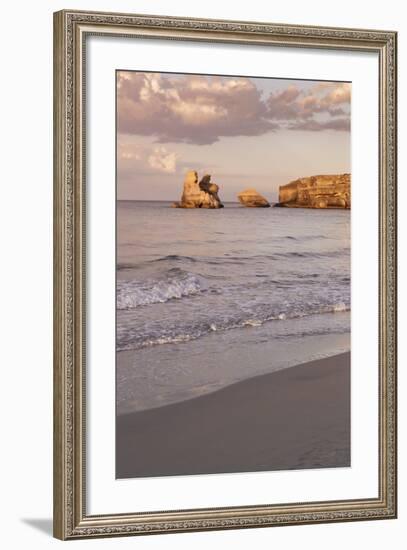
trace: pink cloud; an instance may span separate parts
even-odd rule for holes
[[[149,147],[143,145],[123,142],[122,140],[119,140],[117,149],[118,165],[121,171],[125,173],[127,172],[140,171],[144,173],[153,172],[160,172],[168,174],[172,174],[177,171],[179,160],[179,155],[173,151],[169,150],[165,147],[160,145]]]
[[[293,84],[264,98],[251,78],[190,75],[163,75],[159,73],[148,73],[120,71],[117,79],[118,133],[153,137],[157,143],[181,142],[202,145],[214,143],[222,137],[263,135],[268,132],[283,129],[298,129],[316,131],[329,130],[348,131],[350,124],[350,83],[318,83],[306,91]]]
[[[350,98],[351,89],[349,83],[325,83],[318,83],[306,92],[298,89],[293,86],[284,90],[270,94],[267,101],[269,109],[269,117],[274,120],[283,121],[289,121],[296,120],[295,127],[322,129],[345,129],[346,124],[330,124],[328,119],[325,123],[321,123],[314,117],[319,114],[323,114],[333,118],[340,116],[344,118],[349,118]],[[311,121],[315,124],[303,124],[303,121]],[[288,128],[293,126],[291,123]]]
[[[193,76],[172,76],[164,77],[158,73],[119,72],[117,88],[118,98],[118,132],[123,133],[152,136],[159,142],[181,142],[199,144],[208,144],[216,142],[221,136],[252,135],[261,135],[280,126],[267,118],[268,111],[259,91],[250,79],[245,78]]]
[[[329,119],[324,121],[320,121],[313,119],[302,121],[298,121],[290,125],[288,129],[292,130],[315,131],[329,130],[342,131],[350,131],[350,121],[349,117],[344,117],[340,118]]]

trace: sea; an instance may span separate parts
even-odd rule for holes
[[[149,409],[197,397],[245,379],[350,350],[350,211],[289,208],[247,208],[235,203],[225,203],[225,208],[217,210],[171,208],[171,202],[117,201],[116,362],[117,413],[122,414]]]

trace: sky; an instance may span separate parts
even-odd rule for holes
[[[350,117],[351,83],[226,76],[117,71],[117,195],[119,200],[180,200],[185,174],[188,170],[197,170],[199,179],[205,174],[211,174],[211,181],[219,185],[219,196],[224,202],[237,200],[237,193],[246,188],[254,188],[273,202],[278,199],[278,187],[300,177],[350,172]]]

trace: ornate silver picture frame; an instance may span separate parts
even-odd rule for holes
[[[60,539],[133,535],[301,524],[396,518],[397,508],[396,362],[397,358],[396,335],[396,85],[397,34],[390,31],[316,27],[141,15],[88,12],[64,10],[54,14],[54,536]],[[90,514],[87,505],[87,481],[89,477],[87,454],[87,372],[86,368],[87,318],[87,232],[86,217],[89,198],[86,193],[87,168],[86,159],[86,141],[93,138],[86,135],[86,41],[93,36],[108,36],[112,39],[149,39],[168,41],[254,46],[323,49],[333,51],[370,52],[377,55],[378,68],[379,128],[377,139],[379,170],[377,206],[379,251],[377,300],[379,305],[378,352],[378,495],[373,498],[268,504],[260,501],[257,505],[220,507],[215,505],[201,508],[138,512],[130,509],[125,513]]]

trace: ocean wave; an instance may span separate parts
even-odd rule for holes
[[[140,267],[139,264],[127,263],[117,263],[116,267],[117,271],[131,270],[136,269]]]
[[[225,254],[222,256],[199,256],[193,257],[174,254],[163,256],[150,261],[153,263],[160,262],[179,263],[195,263],[211,265],[220,265],[224,264],[231,265],[243,265],[247,262],[259,260],[276,260],[285,258],[290,259],[327,258],[350,255],[350,247],[342,247],[337,249],[322,251],[309,250],[307,251],[292,251],[276,252],[269,254],[257,254],[244,256],[242,255]]]
[[[176,344],[191,341],[215,332],[221,332],[236,329],[252,329],[263,326],[265,323],[274,322],[281,322],[315,315],[332,314],[343,312],[350,311],[350,305],[343,302],[316,306],[313,306],[308,309],[300,309],[289,312],[281,312],[270,313],[264,312],[258,316],[248,315],[225,319],[214,319],[210,321],[199,322],[193,325],[189,325],[187,331],[178,332],[178,327],[173,327],[163,331],[158,334],[140,335],[137,331],[129,330],[131,331],[122,330],[118,332],[117,347],[119,351],[135,349],[140,349],[157,345]]]
[[[118,280],[117,285],[116,304],[118,310],[127,310],[136,308],[142,306],[158,303],[164,303],[171,300],[193,295],[198,293],[205,288],[202,277],[180,270],[170,270],[167,275],[163,279],[146,281],[141,282],[137,280]]]
[[[194,263],[198,261],[198,259],[189,256],[185,256],[173,254],[169,255],[166,255],[150,261],[154,262],[173,261],[185,261],[189,262]]]
[[[117,280],[116,302],[118,310],[129,310],[144,306],[167,302],[173,300],[185,298],[205,292],[205,296],[243,292],[248,289],[252,291],[258,289],[263,292],[267,289],[279,291],[297,286],[300,279],[303,286],[314,284],[319,275],[313,274],[297,276],[297,280],[269,279],[266,274],[264,279],[242,284],[235,284],[217,285],[218,278],[222,283],[226,277],[216,276],[203,276],[185,271],[174,267],[158,277],[142,281],[136,279],[128,280]],[[332,274],[331,279],[336,278]]]
[[[342,256],[346,256],[350,254],[350,247],[343,247],[332,250],[322,251],[300,251],[302,252],[294,251],[282,252],[274,253],[268,257],[275,259],[282,258],[314,258],[318,259],[323,258],[328,258]]]

